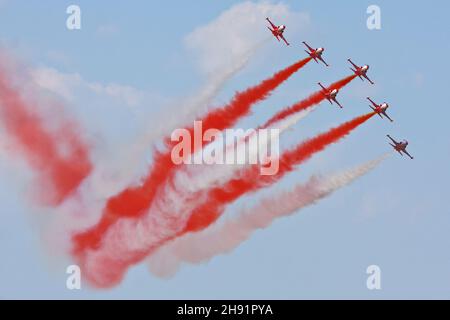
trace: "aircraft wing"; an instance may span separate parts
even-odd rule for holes
[[[270,24],[273,29],[274,29],[278,28],[271,22],[269,18],[266,18],[266,19]]]
[[[388,116],[386,112],[382,113],[384,114],[384,116],[392,122],[394,121]]]
[[[284,39],[283,40],[286,44],[287,45],[289,46],[290,45],[284,37],[283,34],[278,35],[282,38],[280,39]]]
[[[348,59],[348,60],[352,65],[355,69],[358,69],[358,66],[351,61],[351,59]]]
[[[378,107],[378,105],[369,97],[366,98],[371,102],[374,107]]]
[[[329,66],[322,57],[318,57],[318,59],[324,63],[328,68]]]
[[[315,51],[314,50],[313,48],[308,45],[304,40],[303,43],[310,51],[311,52]]]
[[[370,80],[368,76],[364,74],[364,78],[366,78],[371,84],[375,84],[374,83],[371,79]]]
[[[338,99],[334,99],[334,100],[339,107],[342,108],[344,107],[336,100]]]
[[[399,143],[393,139],[390,135],[387,135],[387,136],[393,143],[397,145]]]
[[[406,150],[404,150],[402,151],[412,159],[414,159],[414,157],[409,154]]]

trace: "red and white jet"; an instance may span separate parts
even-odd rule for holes
[[[321,47],[314,49],[308,45],[304,40],[303,43],[306,47],[307,47],[309,51],[304,50],[308,55],[318,63],[318,60],[322,61],[328,68],[329,65],[323,60],[322,55],[325,49]]]
[[[373,84],[375,83],[371,81],[366,74],[369,69],[369,65],[358,66],[351,61],[351,59],[348,59],[348,60],[352,65],[355,68],[350,68],[362,81],[363,79],[362,77],[366,78],[371,84]]]
[[[266,18],[266,20],[270,23],[271,27],[267,27],[272,33],[276,38],[279,42],[280,41],[280,37],[288,46],[289,44],[285,38],[284,38],[283,34],[286,28],[286,26],[284,25],[277,26],[272,23],[269,18]]]
[[[387,115],[386,111],[389,107],[389,105],[385,102],[381,104],[377,104],[372,100],[368,97],[366,98],[371,102],[373,106],[368,105],[374,110],[375,114],[376,112],[382,119],[383,117],[383,115],[392,122],[394,121]]]
[[[405,140],[404,141],[400,142],[395,141],[390,135],[387,135],[387,136],[394,144],[389,143],[397,152],[403,156],[402,152],[403,153],[407,155],[412,159],[415,159],[406,151],[406,147],[408,146],[409,142]]]
[[[341,104],[336,100],[336,97],[339,91],[340,90],[336,89],[331,90],[326,88],[319,82],[319,86],[322,88],[321,92],[330,103],[331,104],[333,104],[333,100],[340,108],[343,108]]]

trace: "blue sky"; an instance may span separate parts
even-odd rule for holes
[[[447,202],[449,174],[450,146],[447,120],[450,116],[446,87],[448,83],[450,47],[447,23],[450,6],[448,1],[414,4],[407,1],[377,1],[352,2],[282,1],[290,11],[307,15],[310,23],[290,33],[296,22],[291,20],[285,35],[292,44],[289,48],[271,41],[253,58],[248,67],[227,84],[215,103],[225,102],[234,92],[257,82],[304,55],[301,41],[327,48],[324,57],[331,65],[330,69],[311,63],[278,89],[270,99],[255,107],[254,115],[243,123],[258,123],[279,109],[315,91],[317,82],[330,83],[348,74],[347,58],[352,57],[355,63],[371,65],[369,73],[376,86],[370,87],[357,79],[341,92],[339,99],[346,109],[340,110],[325,103],[284,138],[283,145],[289,145],[369,110],[365,98],[368,94],[376,101],[389,101],[394,124],[374,118],[345,140],[317,156],[265,194],[307,179],[311,173],[336,171],[376,157],[389,149],[385,135],[408,139],[415,161],[409,161],[398,156],[391,157],[373,172],[316,205],[256,233],[252,238],[230,254],[217,257],[207,264],[186,266],[172,279],[162,280],[151,275],[144,264],[131,269],[121,285],[111,290],[92,290],[85,285],[81,291],[70,291],[65,288],[65,269],[58,263],[49,262],[48,253],[42,244],[41,227],[22,194],[27,175],[12,171],[5,158],[1,157],[0,176],[1,226],[0,297],[9,298],[239,298],[450,298],[450,235],[450,207]],[[0,1],[0,43],[20,57],[21,61],[30,66],[52,68],[64,74],[78,74],[87,82],[120,84],[145,93],[145,101],[134,108],[115,106],[108,110],[110,100],[75,94],[70,110],[87,128],[87,135],[103,136],[109,146],[126,144],[138,135],[143,124],[153,121],[169,107],[164,103],[194,93],[207,79],[195,50],[186,45],[186,36],[200,26],[206,25],[240,1],[134,1],[132,5],[126,2],[88,1],[7,1]],[[82,8],[82,30],[69,32],[65,27],[66,7],[74,2]],[[379,265],[382,271],[382,291],[369,291],[366,287],[366,267],[372,264]],[[381,7],[382,30],[371,31],[366,28],[366,9],[371,3]],[[244,199],[230,208],[230,212],[249,199]]]

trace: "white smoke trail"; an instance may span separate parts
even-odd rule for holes
[[[256,230],[266,228],[277,218],[290,215],[307,206],[312,205],[321,199],[328,196],[338,189],[348,185],[375,168],[387,157],[390,153],[353,168],[327,177],[312,177],[306,184],[299,185],[290,191],[266,198],[253,207],[244,209],[232,219],[198,233],[192,233],[176,239],[156,251],[149,259],[151,272],[160,277],[169,277],[177,271],[183,262],[193,263],[199,263],[207,261],[217,255],[228,253],[237,247],[251,236]]]
[[[247,164],[225,164],[193,166],[188,166],[185,170],[181,170],[176,174],[174,184],[185,190],[185,192],[196,193],[208,188],[223,184],[234,176],[242,169],[249,165]],[[275,135],[261,135],[259,138],[255,131],[251,132],[240,139],[237,144],[225,145],[225,151],[234,148],[236,153],[247,153],[247,159],[251,159],[259,154],[260,149],[265,148],[271,143],[271,139],[279,139],[279,136],[294,126],[311,112],[315,108],[312,107],[292,115],[281,121],[272,125],[269,129],[278,129]],[[205,149],[201,151],[204,155],[208,153],[208,148],[214,147],[210,145]],[[217,143],[223,143],[221,140]]]
[[[137,168],[144,166],[146,170],[150,163],[142,163],[146,153],[150,150],[154,142],[167,134],[171,127],[182,126],[196,119],[196,115],[204,112],[225,84],[231,78],[246,66],[250,60],[263,45],[267,43],[267,39],[255,44],[244,54],[235,60],[232,66],[215,73],[206,83],[202,90],[177,106],[177,112],[171,114],[176,115],[166,121],[160,121],[156,123],[149,123],[148,128],[136,141],[125,150],[118,151],[119,156],[111,157],[104,157],[96,162],[94,171],[79,190],[80,196],[75,199],[68,205],[76,208],[67,209],[71,214],[58,215],[48,233],[50,239],[63,239],[65,249],[71,247],[71,233],[75,230],[81,230],[86,229],[96,224],[103,211],[105,200],[137,182],[142,173]],[[65,232],[66,236],[61,238],[61,225],[67,226],[65,230],[69,229],[71,232]],[[84,210],[79,210],[80,204]]]
[[[79,195],[71,199],[62,207],[58,208],[58,212],[64,212],[64,214],[52,215],[52,220],[47,222],[45,227],[46,231],[45,242],[54,249],[56,243],[59,252],[63,253],[71,251],[72,241],[71,236],[74,230],[84,230],[96,224],[103,211],[105,200],[137,181],[140,174],[136,168],[142,167],[145,155],[151,148],[153,143],[167,132],[172,126],[183,125],[195,119],[196,115],[205,111],[212,101],[228,80],[244,68],[260,47],[264,45],[265,41],[256,44],[245,54],[238,58],[232,66],[214,74],[206,83],[202,90],[176,107],[175,117],[169,118],[166,122],[149,123],[143,135],[125,150],[116,151],[118,156],[101,158],[96,161],[94,171],[83,184],[79,190]],[[0,157],[2,152],[0,147]],[[149,166],[148,162],[145,166]]]
[[[145,131],[125,150],[121,151],[119,157],[105,159],[106,161],[98,165],[91,178],[91,183],[95,193],[99,198],[103,198],[111,196],[133,183],[142,174],[136,169],[142,167],[142,161],[154,145],[156,141],[160,141],[162,137],[170,136],[170,130],[177,128],[183,127],[193,122],[199,116],[205,113],[213,100],[228,81],[246,66],[259,49],[267,43],[267,39],[255,44],[244,54],[235,61],[231,66],[215,73],[208,80],[202,90],[184,101],[167,109],[170,110],[170,115],[166,116],[164,121],[155,122],[153,118],[148,124]]]
[[[93,250],[87,250],[78,262],[83,268],[86,279],[95,286],[106,287],[117,285],[131,263],[139,262],[165,242],[179,235],[185,227],[190,216],[189,213],[195,208],[199,201],[205,201],[205,195],[188,193],[183,190],[177,190],[176,186],[166,185],[165,190],[160,190],[148,213],[141,219],[121,219],[109,229],[102,241],[102,246]]]
[[[201,166],[203,170],[211,168],[211,172],[202,171],[200,175],[192,175],[192,171],[185,171],[183,178],[180,173],[173,183],[166,184],[164,188],[160,189],[148,213],[141,219],[123,219],[112,226],[103,239],[101,248],[94,250],[88,250],[81,263],[90,282],[99,286],[108,286],[116,284],[121,279],[116,279],[125,271],[130,261],[139,261],[143,259],[167,241],[179,235],[184,229],[192,211],[200,204],[206,200],[207,192],[203,192],[205,187],[211,187],[212,183],[223,180],[235,174],[236,167],[223,165],[224,171],[217,176],[214,174],[218,166]],[[292,116],[279,126],[284,131],[308,114],[307,109],[303,112]],[[206,176],[205,180],[197,178]]]

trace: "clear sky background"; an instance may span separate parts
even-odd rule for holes
[[[292,45],[287,47],[272,40],[258,52],[247,67],[229,82],[217,99],[217,105],[227,101],[235,91],[254,84],[305,55],[301,41],[326,48],[324,57],[331,65],[330,69],[311,63],[278,89],[271,98],[254,108],[254,115],[243,123],[258,124],[277,110],[296,101],[317,90],[316,82],[329,83],[349,74],[347,58],[351,57],[355,63],[371,65],[369,75],[377,84],[372,87],[357,78],[340,93],[339,100],[346,109],[340,110],[327,102],[283,138],[283,146],[289,145],[369,110],[365,98],[368,94],[376,101],[390,103],[389,113],[395,123],[375,117],[343,141],[317,156],[263,195],[307,179],[311,174],[333,172],[370,160],[389,150],[385,134],[410,141],[409,152],[415,156],[413,162],[394,154],[373,172],[316,205],[275,223],[267,229],[258,232],[249,240],[229,254],[216,257],[206,264],[184,266],[171,280],[160,279],[149,273],[145,263],[131,269],[120,286],[110,290],[94,290],[85,285],[81,291],[67,291],[64,264],[58,263],[43,243],[41,212],[35,212],[24,194],[29,178],[24,172],[14,170],[6,154],[0,154],[0,298],[147,298],[151,299],[242,298],[450,298],[450,207],[448,202],[450,173],[448,166],[450,160],[448,83],[450,50],[448,21],[449,1],[418,2],[402,1],[308,1],[271,2],[288,11],[286,36]],[[223,40],[209,38],[198,48],[187,39],[193,31],[210,23],[224,12],[237,5],[240,1],[121,1],[20,1],[0,0],[0,44],[15,54],[24,65],[57,73],[65,82],[55,89],[68,104],[68,112],[79,119],[89,137],[105,142],[106,149],[118,149],[134,139],[150,123],[164,122],[165,111],[176,112],[176,104],[167,103],[195,93],[207,79],[209,50]],[[78,4],[82,11],[82,30],[70,31],[65,28],[66,9],[69,4]],[[369,291],[366,287],[366,267],[373,264],[380,266],[382,273],[382,291]],[[369,31],[366,26],[366,9],[371,3],[381,7],[382,30]],[[247,22],[253,29],[256,23],[238,15],[231,36],[248,38]],[[110,84],[120,85],[119,98],[104,90],[95,94],[85,88],[86,83],[108,88]],[[211,50],[211,59],[227,58],[227,51]],[[229,208],[230,213],[253,198],[245,198]],[[263,35],[266,30],[264,20],[259,22]]]

